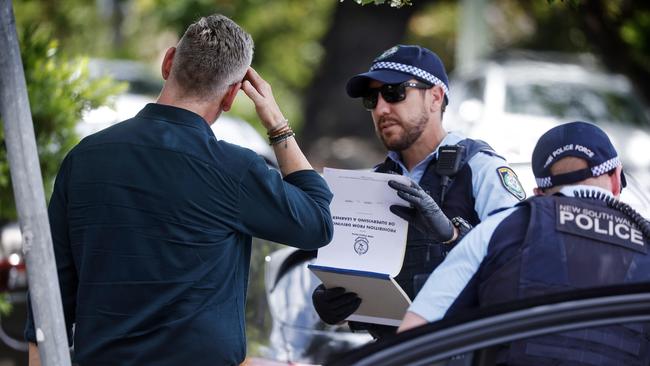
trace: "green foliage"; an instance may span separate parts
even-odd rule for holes
[[[417,44],[435,51],[445,64],[447,71],[453,70],[454,66],[455,38],[456,40],[458,29],[458,17],[460,14],[460,8],[457,1],[441,1],[439,0],[425,6],[419,11],[414,14],[407,24],[407,35],[404,43],[411,44]]]
[[[70,59],[59,54],[57,41],[49,39],[46,33],[34,27],[29,27],[19,32],[19,39],[36,139],[46,195],[49,197],[55,175],[64,156],[79,140],[73,129],[84,111],[101,106],[113,95],[124,89],[125,85],[117,85],[107,78],[91,80],[88,75],[87,60],[83,58]],[[0,153],[0,220],[15,220],[16,213],[5,148]],[[4,146],[4,134],[0,130],[0,144]]]
[[[581,0],[560,0],[560,2],[565,3],[571,6],[576,7],[583,1]],[[548,4],[552,4],[556,2],[556,0],[547,0]]]
[[[646,6],[642,9],[635,8],[624,0],[606,2],[607,10],[603,18],[606,25],[609,28],[616,27],[618,32],[618,38],[626,47],[633,62],[647,73],[650,73],[650,7]]]
[[[9,298],[10,295],[7,293],[3,293],[1,294],[0,295],[0,316],[6,316],[10,314],[13,309],[12,303],[11,302]]]
[[[390,0],[389,3],[391,7],[394,7],[399,8],[406,5],[412,5],[411,0]],[[386,0],[354,0],[357,4],[365,5],[373,3],[376,5],[380,5],[386,3]],[[342,3],[343,0],[341,0]]]
[[[67,53],[91,52],[96,56],[104,49],[111,47],[105,47],[109,41],[108,25],[97,10],[97,2],[93,0],[70,0],[62,1],[40,0],[13,1],[16,21],[18,29],[24,29],[38,24],[40,32],[47,34],[51,38],[60,40]]]
[[[140,0],[140,17],[157,19],[159,29],[173,29],[179,38],[188,26],[201,16],[217,13],[223,14],[231,18],[252,35],[255,43],[253,66],[273,87],[274,94],[280,105],[286,118],[290,120],[294,129],[299,129],[302,123],[302,93],[310,83],[324,52],[319,42],[329,26],[330,17],[336,3],[329,0],[312,0],[308,1],[278,0],[268,2],[257,0],[221,0],[216,7],[214,0],[189,0],[185,1],[167,0]],[[258,121],[252,104],[243,95],[236,99],[232,112],[248,121]],[[261,128],[258,123],[252,123],[253,126]]]

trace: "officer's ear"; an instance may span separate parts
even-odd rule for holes
[[[622,166],[618,166],[618,167],[614,169],[612,174],[609,174],[612,195],[613,194],[617,199],[620,195],[623,187],[622,184],[621,171],[622,173]]]
[[[533,192],[535,196],[543,196],[545,192],[544,193],[544,189],[537,187],[533,189]]]
[[[440,111],[444,106],[444,90],[439,86],[434,86],[428,90],[430,95],[432,96],[432,103],[430,106],[432,112]]]

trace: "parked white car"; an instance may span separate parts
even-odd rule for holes
[[[535,184],[530,165],[532,151],[539,137],[550,128],[562,123],[578,120],[596,123],[609,135],[620,154],[628,180],[636,187],[623,192],[622,199],[645,213],[650,213],[649,195],[650,189],[650,120],[647,109],[635,93],[629,80],[623,76],[606,73],[598,67],[591,56],[577,56],[569,60],[558,61],[536,53],[522,53],[484,62],[475,69],[460,75],[452,75],[450,105],[443,119],[446,129],[460,132],[469,137],[486,141],[512,164],[520,168],[516,169],[529,196]],[[638,191],[633,196],[629,197],[632,190]]]

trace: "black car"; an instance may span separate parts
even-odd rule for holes
[[[326,364],[330,366],[395,365],[422,365],[487,366],[496,364],[498,352],[512,342],[539,336],[578,331],[582,332],[595,327],[629,323],[650,322],[650,283],[580,290],[527,299],[485,308],[469,313],[457,318],[445,319],[419,327],[397,335],[395,338],[367,345]],[[601,365],[611,365],[609,361],[601,359]],[[576,356],[576,364],[586,365],[591,363],[579,363]]]

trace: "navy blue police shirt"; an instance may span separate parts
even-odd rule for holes
[[[572,220],[572,210],[563,211],[561,204],[558,213],[552,212],[546,216],[554,218],[547,225],[546,235],[531,231],[529,223],[539,224],[540,217],[533,220],[529,206],[517,206],[494,214],[467,234],[459,244],[451,251],[446,259],[431,275],[409,309],[430,322],[454,315],[467,309],[501,301],[513,300],[513,293],[523,293],[523,289],[517,289],[521,277],[525,275],[529,283],[541,283],[541,289],[531,290],[541,292],[552,286],[548,283],[558,276],[562,278],[555,287],[567,278],[571,278],[572,284],[579,288],[641,280],[648,281],[650,277],[647,271],[630,272],[629,278],[619,272],[632,262],[625,264],[612,261],[613,255],[605,255],[609,260],[607,268],[602,262],[600,267],[609,269],[600,273],[593,272],[593,263],[598,263],[598,256],[607,250],[616,251],[619,245],[645,249],[644,239],[641,232],[627,223],[621,227],[612,224],[608,235],[601,234],[606,225],[599,229],[598,224],[591,223],[580,230]],[[587,275],[565,274],[562,270],[551,265],[551,261],[538,258],[556,258],[560,250],[554,246],[553,231],[548,225],[560,232],[566,232],[593,240],[614,244],[579,256],[585,263],[573,269],[591,268]],[[548,241],[551,245],[538,245],[536,250],[548,251],[537,253],[523,266],[513,265],[513,260],[521,257],[522,245],[527,239]],[[570,201],[586,201],[574,195],[579,191],[596,191],[604,197],[612,197],[611,193],[599,187],[583,185],[570,185],[562,188],[559,193]],[[509,278],[510,282],[493,280],[497,271],[502,278]],[[506,269],[512,269],[512,273],[506,273]]]
[[[617,203],[611,193],[599,187],[583,185],[570,185],[562,188],[558,194],[546,197],[534,197],[511,209],[493,215],[472,230],[450,253],[446,260],[432,274],[409,310],[430,321],[456,316],[473,308],[491,306],[514,300],[582,289],[621,284],[644,283],[650,281],[650,258],[647,247],[649,243],[643,231],[644,220],[633,214],[621,203]],[[518,365],[648,365],[650,361],[648,339],[650,328],[646,323],[627,323],[563,332],[517,341],[496,348],[494,354],[497,364]]]
[[[263,159],[250,150],[217,139],[204,119],[190,111],[160,104],[149,104],[135,117],[86,138],[68,154],[61,166],[49,207],[49,215],[69,342],[74,324],[75,361],[81,365],[227,365],[242,363],[245,357],[245,307],[252,235],[304,249],[315,249],[328,243],[333,235],[329,206],[332,195],[323,179],[313,170],[297,171],[282,178],[278,172],[268,169]],[[31,313],[25,331],[27,341],[36,342]]]

